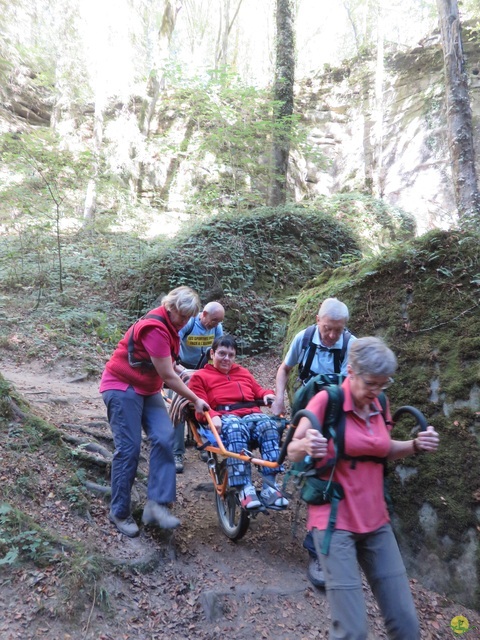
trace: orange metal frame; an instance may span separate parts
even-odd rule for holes
[[[246,452],[242,453],[235,453],[226,449],[208,411],[205,414],[208,426],[214,436],[216,441],[216,445],[210,444],[206,446],[201,436],[198,431],[196,420],[188,415],[186,419],[189,425],[198,448],[207,451],[227,457],[234,458],[261,466],[272,468],[277,468],[281,465],[277,462],[268,461],[261,458],[254,457]],[[216,492],[221,496],[224,496],[227,488],[228,478],[227,474],[224,475],[223,481],[220,484],[217,479],[213,468],[208,468],[213,481]]]

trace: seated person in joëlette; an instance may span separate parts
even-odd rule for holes
[[[259,404],[268,404],[276,399],[273,390],[263,388],[247,369],[235,363],[237,344],[234,337],[228,334],[215,339],[210,352],[212,364],[208,364],[202,369],[194,372],[188,383],[189,388],[199,397],[206,400],[211,408],[210,415],[226,449],[236,453],[248,448],[250,440],[258,442],[263,459],[276,462],[279,454],[279,436],[276,421],[261,411]],[[276,474],[283,469],[261,468],[263,479],[263,486],[259,497],[252,482],[250,463],[233,458],[227,458],[228,478],[229,486],[239,488],[242,507],[249,509],[259,508],[262,503],[279,507],[287,506],[288,502],[275,483]],[[195,417],[204,426],[206,422],[204,414],[196,412]]]

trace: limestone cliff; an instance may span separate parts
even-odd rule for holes
[[[299,83],[296,99],[296,107],[308,129],[310,143],[325,155],[326,168],[295,154],[291,167],[292,186],[298,199],[314,198],[319,194],[331,195],[340,191],[367,191],[414,215],[417,221],[418,234],[433,228],[446,228],[455,222],[455,207],[447,142],[443,64],[443,55],[438,36],[434,35],[414,49],[386,56],[381,70],[373,58],[368,56],[354,60],[348,60],[339,68],[327,70]],[[464,29],[464,48],[469,79],[476,154],[480,158],[479,120],[480,116],[479,38],[476,31],[467,25]]]

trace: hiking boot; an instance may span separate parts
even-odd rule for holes
[[[183,473],[184,467],[184,456],[181,454],[175,454],[174,457],[175,465],[175,469],[177,474]]]
[[[109,519],[117,528],[119,532],[131,538],[135,537],[139,535],[139,529],[134,519],[131,515],[124,519],[118,518],[110,511],[109,515]]]
[[[243,508],[249,509],[253,509],[257,508],[261,506],[261,502],[258,498],[255,487],[251,484],[247,484],[240,492],[239,495],[241,504]]]
[[[172,515],[167,507],[164,505],[159,504],[152,500],[147,500],[143,511],[142,522],[146,525],[152,524],[165,529],[174,529],[180,525],[179,519]]]
[[[325,588],[325,582],[324,575],[319,559],[316,557],[310,559],[309,565],[307,571],[307,576],[310,581],[315,587]]]
[[[260,496],[265,506],[269,506],[273,505],[279,507],[284,507],[288,506],[289,502],[282,494],[278,488],[270,485],[266,485],[262,490]]]

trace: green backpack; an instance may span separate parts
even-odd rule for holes
[[[314,428],[321,432],[328,439],[332,438],[333,442],[335,455],[319,468],[315,467],[316,461],[308,456],[299,462],[292,463],[290,470],[285,474],[284,487],[291,478],[300,492],[300,498],[308,504],[318,505],[331,504],[331,510],[328,524],[321,551],[327,556],[331,537],[335,526],[337,513],[340,500],[345,496],[341,484],[333,480],[334,473],[337,460],[342,459],[351,460],[353,466],[358,461],[371,461],[383,464],[386,473],[386,458],[367,456],[352,457],[345,454],[345,414],[343,410],[344,393],[342,387],[330,383],[322,385],[320,389],[327,391],[329,397],[325,415],[323,429],[316,416],[310,411],[305,409],[296,412],[292,421],[292,426],[297,426],[302,417],[308,418]],[[382,392],[378,398],[382,407],[382,415],[386,423],[386,395]],[[387,480],[384,476],[384,490],[386,503],[390,513],[392,503],[386,484]],[[318,476],[325,476],[328,472],[328,480]]]
[[[344,378],[341,374],[337,374],[318,374],[312,377],[306,384],[302,384],[296,391],[293,398],[291,409],[291,415],[295,416],[297,412],[305,408],[310,400],[318,393],[325,388],[340,385]]]

